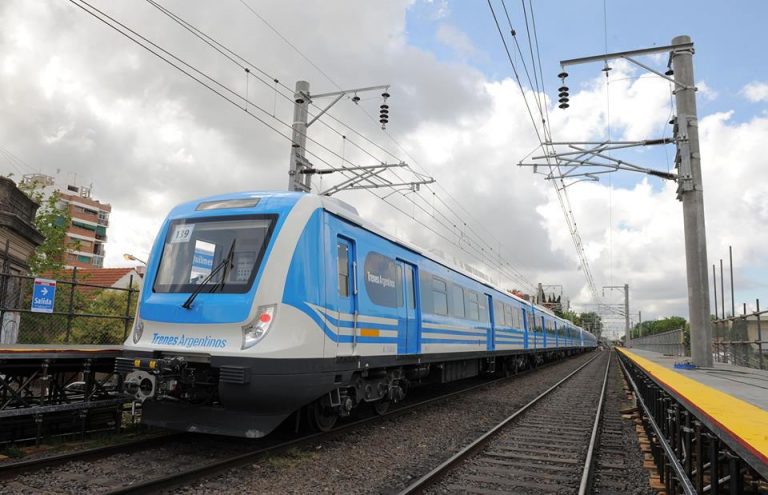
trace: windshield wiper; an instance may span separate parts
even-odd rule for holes
[[[186,309],[191,309],[193,303],[196,298],[210,280],[223,269],[227,267],[232,261],[236,239],[234,239],[227,255],[211,272],[209,275],[204,278],[181,306]],[[226,277],[226,270],[224,274]]]

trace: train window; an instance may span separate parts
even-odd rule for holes
[[[344,241],[339,240],[337,246],[338,277],[338,287],[339,295],[343,297],[348,297],[350,293],[349,286],[349,245]]]
[[[458,318],[465,318],[465,296],[463,287],[456,285],[451,285],[451,316]]]
[[[447,285],[445,281],[434,276],[432,281],[433,307],[434,314],[444,315],[448,315]]]
[[[273,228],[275,216],[271,215],[225,216],[205,218],[175,220],[169,225],[153,289],[157,293],[190,293],[204,285],[203,290],[210,293],[244,293],[249,290],[258,271]]]
[[[420,301],[422,313],[431,314],[433,313],[432,280],[433,276],[429,272],[423,271],[419,271],[419,286],[421,294]]]
[[[479,299],[479,294],[473,291],[468,291],[467,295],[466,314],[466,318],[473,320],[478,321],[480,320]]]
[[[513,319],[512,308],[508,305],[505,304],[504,306],[505,320],[506,326],[512,327],[514,322]]]
[[[402,290],[403,277],[402,274],[402,269],[395,260],[375,252],[369,252],[366,256],[364,266],[364,279],[366,291],[369,297],[373,303],[381,306],[392,307],[399,307],[403,305]]]
[[[480,321],[487,324],[490,320],[489,313],[489,309],[487,305],[487,296],[482,293],[479,297],[479,303]]]
[[[505,324],[504,304],[498,300],[494,300],[494,320],[496,326],[504,326]]]

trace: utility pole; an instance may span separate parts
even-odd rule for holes
[[[300,172],[308,167],[305,156],[306,142],[306,138],[308,127],[308,108],[310,101],[310,86],[308,81],[297,81],[295,88],[294,101],[294,117],[292,127],[292,147],[290,157],[290,165],[288,190],[293,191],[309,192],[311,189],[311,175],[307,174],[301,174]]]
[[[692,58],[694,50],[691,46],[686,48],[674,48],[671,53],[671,65],[676,83],[675,98],[677,112],[675,128],[677,132],[678,145],[680,185],[679,189],[683,208],[690,324],[691,328],[691,358],[693,366],[710,368],[713,364],[712,348],[712,331],[710,319],[708,269],[702,174],[699,145],[698,124]],[[683,35],[673,38],[672,45],[691,44],[691,37]]]
[[[642,314],[641,310],[638,310],[638,336],[641,337],[642,337]]]
[[[353,93],[351,100],[357,104],[360,100],[358,93],[382,89],[379,121],[384,130],[389,118],[389,106],[386,102],[389,97],[388,85],[384,85],[336,91],[314,95],[310,93],[310,84],[306,81],[297,81],[294,96],[294,118],[292,126],[292,136],[289,173],[288,190],[309,193],[312,188],[312,176],[316,174],[328,174],[336,172],[351,172],[354,176],[320,193],[329,196],[339,191],[352,189],[395,188],[407,188],[416,192],[420,185],[433,183],[435,179],[411,172],[418,177],[411,181],[393,182],[379,175],[388,169],[408,166],[403,162],[393,164],[383,163],[365,166],[343,166],[339,168],[318,169],[306,158],[306,144],[309,127],[345,96]],[[332,98],[331,102],[309,120],[309,107],[313,99]]]
[[[684,229],[689,311],[691,330],[691,359],[693,366],[710,367],[713,360],[711,347],[712,335],[709,294],[707,257],[698,127],[692,57],[694,49],[690,36],[676,36],[669,46],[656,47],[591,56],[561,61],[562,72],[557,76],[563,81],[560,90],[560,109],[568,108],[568,88],[565,84],[566,67],[583,63],[604,62],[606,71],[608,60],[623,59],[674,84],[677,115],[674,121],[674,137],[635,141],[551,142],[544,143],[545,155],[532,157],[533,163],[520,163],[519,166],[532,166],[535,173],[542,167],[547,179],[563,181],[564,187],[586,180],[599,180],[599,175],[622,170],[642,173],[677,182],[677,197],[683,204]],[[677,174],[636,165],[607,153],[613,150],[673,143],[677,145],[676,161]],[[669,53],[669,71],[662,73],[634,58],[656,53]],[[553,160],[560,166],[543,168],[542,158],[549,163]]]

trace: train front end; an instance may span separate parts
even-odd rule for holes
[[[244,193],[210,198],[185,204],[174,209],[164,223],[151,252],[133,330],[126,341],[124,356],[117,361],[116,370],[123,378],[123,391],[142,405],[142,422],[172,429],[259,438],[272,430],[296,408],[298,402],[311,400],[294,390],[289,375],[274,366],[287,357],[311,353],[318,347],[298,336],[285,339],[275,330],[281,320],[284,326],[294,326],[290,314],[281,314],[280,304],[287,263],[293,251],[292,239],[301,231],[312,211],[299,193]]]

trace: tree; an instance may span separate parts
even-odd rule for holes
[[[32,273],[36,275],[45,273],[51,274],[55,277],[59,275],[64,267],[67,248],[66,241],[66,233],[71,223],[71,215],[68,208],[59,201],[59,194],[56,190],[46,199],[37,182],[33,181],[26,182],[22,181],[18,188],[26,193],[32,200],[40,204],[35,220],[35,226],[45,239],[41,245],[37,247],[33,255],[28,261]]]

